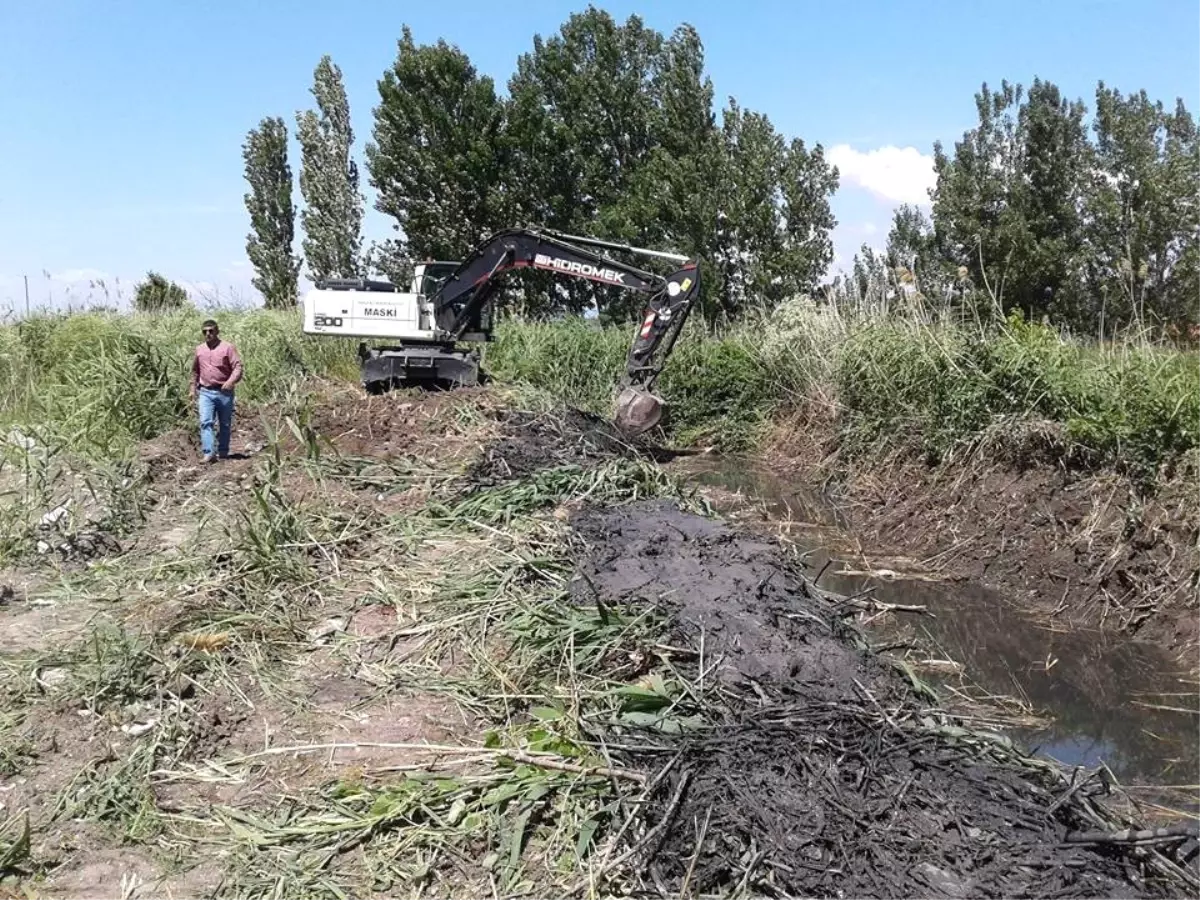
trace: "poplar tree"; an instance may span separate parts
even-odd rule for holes
[[[361,251],[361,230],[363,215],[363,199],[358,189],[359,177],[358,166],[352,156],[353,135],[349,106],[340,68],[326,54],[316,66],[311,92],[318,108],[297,113],[297,134],[301,149],[300,187],[305,206],[300,215],[304,236],[302,247],[310,277],[315,281],[331,277],[355,277],[362,274]]]
[[[287,132],[282,117],[266,117],[249,133],[243,146],[245,177],[251,188],[244,199],[251,223],[246,245],[247,254],[256,272],[251,284],[261,293],[268,308],[289,308],[297,302],[300,259],[292,254],[295,225],[295,211],[292,199],[292,172],[288,161]]]

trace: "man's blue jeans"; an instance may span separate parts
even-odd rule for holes
[[[206,457],[214,454],[214,429],[219,423],[220,429],[217,439],[217,454],[223,458],[229,454],[230,436],[234,406],[234,392],[201,387],[198,394],[198,406],[200,422],[200,432],[202,451]]]

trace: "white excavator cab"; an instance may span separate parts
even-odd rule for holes
[[[460,263],[448,261],[425,261],[416,265],[408,292],[402,292],[393,282],[364,279],[340,279],[321,282],[304,295],[303,302],[303,331],[309,334],[354,337],[363,339],[429,341],[436,338],[432,300],[443,282],[459,268]]]

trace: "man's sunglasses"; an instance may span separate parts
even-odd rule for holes
[[[202,331],[203,334],[211,334],[216,333],[217,329],[213,328],[203,328]]]

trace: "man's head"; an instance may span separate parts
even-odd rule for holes
[[[215,320],[209,319],[202,323],[201,330],[206,343],[209,347],[213,347],[219,342],[219,329]]]

